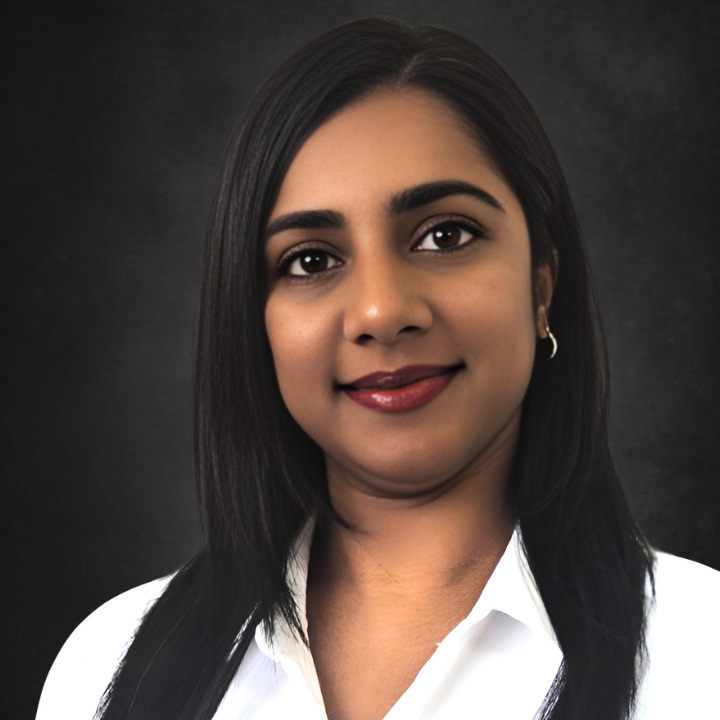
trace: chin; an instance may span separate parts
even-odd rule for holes
[[[433,493],[440,489],[453,483],[468,465],[472,465],[474,458],[470,458],[465,462],[458,462],[458,455],[451,451],[439,453],[436,445],[429,453],[427,447],[418,452],[412,453],[403,452],[401,456],[393,458],[390,453],[376,459],[365,457],[362,467],[356,467],[353,474],[360,479],[369,487],[375,488],[377,494],[412,497]]]

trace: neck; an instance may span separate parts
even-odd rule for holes
[[[505,493],[508,467],[495,467],[484,473],[473,472],[452,479],[428,492],[414,496],[389,497],[369,494],[360,486],[340,477],[340,470],[329,463],[328,468],[332,503],[347,527],[336,521],[317,536],[313,550],[313,579],[323,585],[342,586],[360,591],[400,594],[424,592],[445,592],[468,583],[475,588],[482,588],[506,547],[514,529],[514,519]]]

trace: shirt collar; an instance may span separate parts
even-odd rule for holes
[[[291,677],[300,675],[319,704],[323,703],[316,671],[309,649],[290,626],[282,615],[278,614],[275,618],[274,627],[275,631],[272,637],[268,636],[266,623],[262,621],[257,625],[255,633],[255,641],[259,649],[272,660],[279,663]],[[314,518],[310,518],[306,523],[294,544],[287,570],[287,582],[296,606],[297,612],[306,639],[308,635],[308,625],[306,609],[306,600],[307,580],[311,547],[315,523]]]
[[[478,600],[466,619],[461,624],[469,627],[478,623],[494,611],[501,612],[529,627],[532,631],[546,636],[557,645],[557,640],[533,576],[530,569],[522,546],[520,528],[517,526],[502,556]]]
[[[468,631],[495,611],[500,612],[522,623],[535,632],[545,636],[557,645],[556,637],[530,569],[521,542],[520,527],[516,526],[510,541],[477,602],[467,617],[452,632],[456,636]],[[265,623],[261,622],[256,628],[255,639],[260,650],[273,660],[279,662],[290,674],[299,671],[317,696],[321,697],[316,672],[307,646],[297,638],[293,630],[281,616],[275,620],[275,635],[268,639]],[[288,584],[294,598],[304,633],[307,638],[306,591],[309,562],[315,519],[310,519],[296,539],[287,572]]]

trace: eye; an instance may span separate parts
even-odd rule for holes
[[[413,250],[422,251],[451,251],[462,247],[484,235],[482,229],[468,223],[455,221],[440,222],[423,233],[419,241],[413,246]]]
[[[340,265],[341,261],[326,251],[318,248],[308,248],[293,253],[280,262],[282,274],[295,277],[306,277],[315,275]]]

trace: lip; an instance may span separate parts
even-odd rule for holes
[[[370,374],[338,387],[350,398],[362,406],[382,412],[402,412],[420,407],[430,402],[444,390],[463,366],[461,364],[452,366],[428,365],[409,366],[393,371],[381,371]]]

